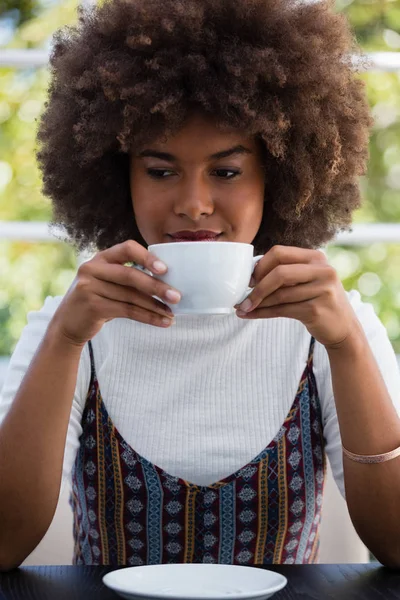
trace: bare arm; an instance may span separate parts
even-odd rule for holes
[[[338,274],[328,263],[325,255],[319,251],[294,247],[274,246],[256,265],[253,275],[255,286],[237,314],[246,319],[283,317],[297,319],[305,325],[312,336],[326,348],[328,354],[339,427],[344,446],[353,453],[370,455],[384,453],[400,446],[400,421],[360,323],[348,299]],[[383,564],[400,568],[400,520],[398,514],[400,495],[400,458],[381,464],[370,465],[354,463],[344,456],[344,476],[347,502],[352,520],[363,541]]]
[[[51,523],[57,504],[59,494],[66,437],[82,347],[68,342],[59,335],[55,326],[51,323],[26,374],[9,412],[0,427],[0,570],[7,570],[19,565],[41,540]]]
[[[168,307],[153,296],[175,302],[179,301],[180,295],[164,283],[137,270],[123,265],[132,260],[155,273],[159,273],[155,256],[135,242],[128,241],[101,252],[79,268],[77,276],[56,312],[22,382],[10,408],[0,427],[0,570],[8,570],[19,565],[41,540],[51,522],[58,501],[65,444],[81,354],[86,342],[94,337],[105,323],[115,318],[127,318],[158,327],[168,328],[172,323],[173,314]],[[169,298],[168,292],[175,293],[174,299]]]
[[[334,349],[327,349],[331,368],[332,380],[340,431],[344,447],[354,453],[369,455],[385,453],[400,446],[400,422],[364,333],[360,327],[341,347]],[[344,456],[344,477],[347,503],[352,521],[361,538],[379,561],[388,566],[400,568],[400,527],[399,512],[400,490],[400,458],[381,464],[359,464]]]

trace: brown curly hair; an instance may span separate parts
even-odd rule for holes
[[[53,225],[61,225],[78,249],[104,249],[127,239],[133,239],[146,246],[135,222],[129,184],[129,154],[151,139],[178,131],[193,108],[213,117],[218,126],[238,128],[260,138],[265,148],[265,166],[268,183],[261,226],[254,241],[257,253],[264,253],[275,244],[314,248],[323,245],[339,231],[349,228],[353,211],[360,205],[359,176],[367,171],[369,129],[373,123],[366,98],[364,84],[357,76],[352,56],[365,60],[344,15],[334,13],[334,0],[306,4],[296,0],[106,0],[101,5],[80,11],[78,25],[64,28],[56,32],[50,61],[52,74],[48,99],[38,129],[38,161],[43,174],[43,190],[53,201]]]

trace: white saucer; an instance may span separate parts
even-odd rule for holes
[[[111,572],[103,577],[103,583],[127,600],[227,600],[265,600],[286,586],[288,580],[283,576],[275,572],[257,568],[231,565],[211,564],[174,564],[152,565],[125,568]]]

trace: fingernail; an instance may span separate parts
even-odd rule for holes
[[[167,269],[167,267],[162,261],[158,260],[157,260],[153,263],[152,268],[153,270],[159,273],[165,272]]]
[[[163,326],[169,326],[173,324],[174,324],[174,320],[170,318],[163,318],[162,321]]]
[[[240,311],[247,312],[249,312],[250,311],[252,307],[252,303],[251,300],[247,299],[240,305]]]
[[[181,299],[181,294],[178,292],[174,290],[168,290],[165,295],[168,300],[172,302],[179,302]]]
[[[242,317],[246,315],[247,313],[241,310],[237,310],[236,312],[237,316]]]

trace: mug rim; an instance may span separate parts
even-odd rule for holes
[[[148,245],[148,250],[159,247],[163,247],[167,245],[170,246],[175,245],[173,246],[201,245],[210,244],[223,245],[248,246],[254,248],[253,244],[241,242],[221,241],[186,241],[184,242],[167,242]]]

